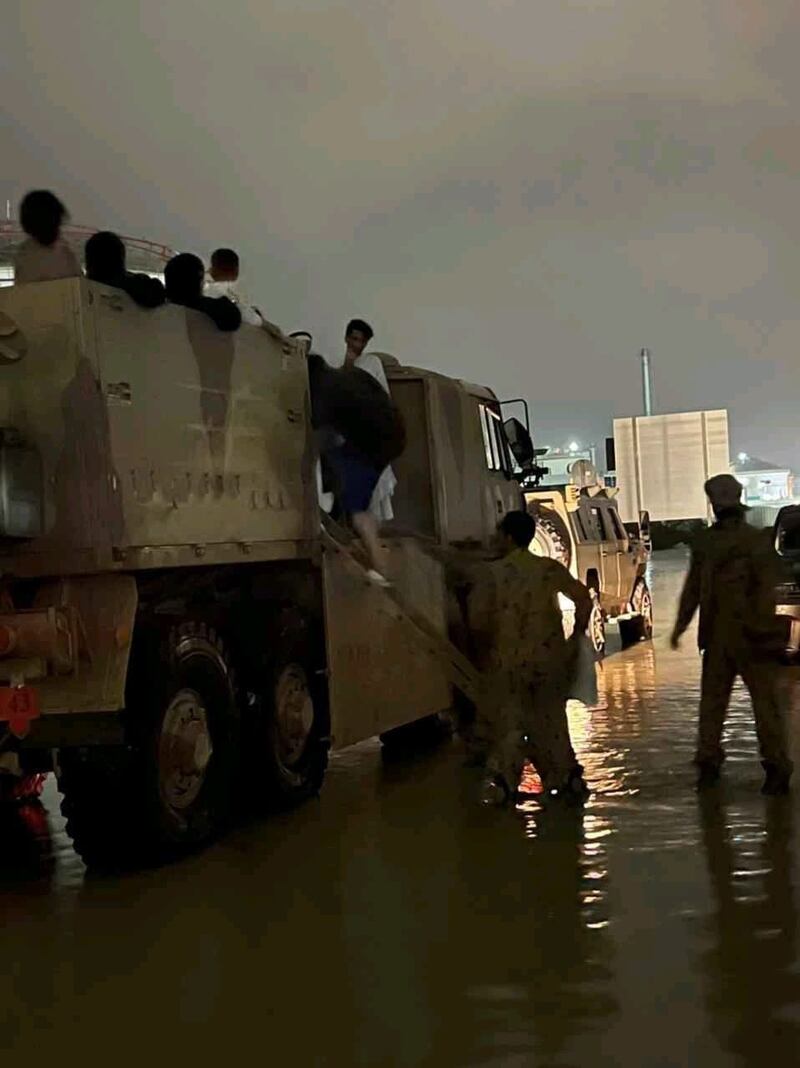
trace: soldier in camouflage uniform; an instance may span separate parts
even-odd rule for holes
[[[740,675],[751,694],[762,761],[766,774],[763,793],[770,794],[786,793],[793,766],[787,752],[785,725],[778,698],[776,653],[780,651],[781,635],[775,612],[775,588],[779,575],[778,558],[768,536],[745,523],[745,508],[741,503],[742,485],[731,475],[718,475],[707,482],[705,488],[717,521],[699,537],[693,549],[690,569],[685,582],[672,639],[674,649],[699,607],[698,643],[703,655],[699,732],[696,762],[700,771],[698,786],[710,785],[717,780],[724,757],[721,742],[724,719],[735,679]]]
[[[469,599],[469,623],[477,661],[486,678],[486,696],[479,716],[489,736],[487,802],[503,803],[515,796],[524,762],[529,758],[539,773],[547,795],[565,794],[582,800],[587,790],[569,737],[566,703],[574,662],[574,644],[565,639],[558,594],[562,593],[575,604],[575,634],[585,632],[593,605],[588,591],[559,561],[535,556],[528,550],[536,529],[533,517],[521,511],[508,513],[497,530],[506,554],[500,561],[486,567],[476,582]]]

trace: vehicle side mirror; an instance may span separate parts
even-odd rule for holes
[[[504,428],[509,446],[514,459],[520,468],[524,471],[531,465],[535,457],[535,452],[530,434],[523,424],[517,418],[511,418],[504,423]]]

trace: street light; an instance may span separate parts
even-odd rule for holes
[[[579,444],[573,440],[569,445],[569,451],[573,453],[579,451]]]
[[[749,457],[745,452],[740,452],[737,458],[739,463],[746,463]]]

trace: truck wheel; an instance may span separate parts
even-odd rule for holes
[[[216,634],[201,623],[187,623],[173,628],[161,642],[154,633],[144,634],[137,645],[131,666],[124,722],[129,745],[124,749],[65,751],[61,756],[62,810],[76,850],[88,864],[159,859],[210,840],[225,823],[230,811],[239,754],[239,721],[234,680],[228,656]]]
[[[253,743],[248,754],[252,785],[258,793],[254,800],[289,808],[318,793],[322,785],[328,763],[329,733],[327,689],[323,664],[316,662],[305,641],[294,643],[286,640],[267,667],[265,681],[251,711],[248,733]]]
[[[596,660],[600,661],[604,658],[606,649],[606,618],[598,596],[595,590],[591,590],[593,605],[588,628],[588,634],[594,650]]]
[[[633,618],[620,621],[619,625],[621,638],[623,646],[627,647],[642,641],[650,641],[653,636],[653,609],[652,596],[647,583],[645,579],[640,577],[636,581],[630,602],[631,612],[636,613]]]
[[[569,569],[572,555],[569,531],[560,516],[553,510],[534,503],[529,506],[528,510],[536,522],[536,530],[531,548],[535,554],[547,558],[555,559]]]

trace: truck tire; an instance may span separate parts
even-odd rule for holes
[[[619,626],[622,643],[624,647],[628,647],[639,642],[652,640],[653,634],[653,613],[652,596],[645,578],[641,577],[636,580],[630,602],[631,611],[636,614],[633,618],[620,621]]]
[[[606,633],[606,615],[602,607],[596,590],[591,589],[593,605],[588,628],[588,634],[593,646],[596,661],[602,661],[605,655],[607,642]]]
[[[269,807],[289,808],[319,793],[327,770],[329,747],[329,719],[327,687],[323,659],[314,655],[315,644],[304,636],[296,640],[285,635],[269,662],[246,728],[249,743],[246,757],[252,793],[258,807],[265,801]]]
[[[239,721],[234,677],[228,656],[217,634],[202,623],[189,622],[171,628],[163,637],[153,629],[138,635],[129,672],[124,723],[128,745],[111,749],[95,747],[63,751],[60,757],[62,808],[76,850],[89,865],[134,863],[162,859],[209,841],[225,824],[230,813],[240,752]]]
[[[537,555],[557,560],[569,569],[572,561],[572,550],[569,532],[562,518],[553,510],[534,503],[529,506],[529,512],[536,521],[536,531],[532,545],[532,549]]]

